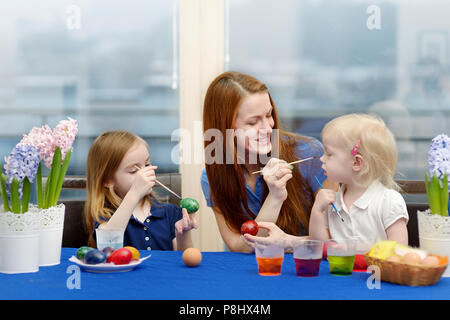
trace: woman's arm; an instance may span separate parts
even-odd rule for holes
[[[217,207],[212,207],[218,225],[219,231],[225,243],[230,250],[234,252],[241,252],[248,253],[253,252],[253,248],[249,247],[244,240],[241,234],[231,229],[227,224],[224,217],[220,211]]]
[[[288,195],[286,187],[287,182],[293,177],[292,173],[293,167],[285,162],[275,158],[272,158],[264,168],[263,171],[263,177],[268,187],[269,192],[255,220],[258,222],[276,222],[278,218],[281,208]]]
[[[274,197],[269,193],[266,198],[256,218],[255,217],[255,221],[260,222],[276,222],[278,218],[281,208],[283,204],[284,200]]]
[[[268,233],[268,237],[253,236],[249,234],[245,234],[244,237],[250,246],[254,248],[255,242],[262,244],[266,244],[267,245],[272,244],[281,240],[284,244],[285,250],[288,252],[292,252],[293,246],[295,241],[301,239],[306,240],[311,238],[308,236],[296,236],[287,234],[282,230],[274,223],[270,222],[259,222],[258,225],[260,229],[265,229]]]
[[[228,247],[231,251],[244,252],[253,252],[253,248],[249,247],[248,245],[240,233],[234,230],[230,229],[225,220],[224,216],[220,212],[220,210],[216,207],[212,207],[215,214],[216,220],[218,224],[219,230],[224,241]],[[278,218],[281,208],[283,204],[284,200],[273,196],[269,193],[264,202],[255,220],[255,221],[260,222],[271,222],[275,223]],[[261,231],[260,235],[266,233],[265,229]]]
[[[288,180],[292,178],[292,171],[293,167],[275,158],[272,158],[263,170],[263,175],[269,189],[269,192],[255,220],[258,222],[273,222],[275,223],[278,218],[280,211],[284,201],[287,197],[286,184]],[[244,252],[253,252],[253,248],[249,247],[245,240],[239,231],[233,230],[228,226],[224,217],[221,213],[219,208],[215,207],[212,207],[218,224],[219,230],[224,241],[231,251]],[[260,234],[265,234],[266,230],[262,230]]]

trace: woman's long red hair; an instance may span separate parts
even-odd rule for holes
[[[303,137],[281,130],[279,120],[274,103],[265,84],[251,76],[236,72],[225,72],[217,77],[210,85],[207,91],[204,103],[203,118],[203,128],[204,132],[210,129],[218,129],[226,138],[226,130],[233,128],[239,106],[242,99],[250,94],[267,92],[273,109],[274,129],[279,129],[278,139],[272,139],[272,151],[276,146],[279,151],[279,158],[289,162],[297,160],[294,151],[299,140],[309,140]],[[234,163],[230,164],[225,161],[221,164],[216,163],[206,164],[206,171],[209,183],[211,199],[214,207],[218,208],[230,228],[238,231],[242,223],[250,217],[255,218],[257,213],[252,211],[248,208],[246,185],[244,174],[246,170],[244,165],[237,162],[236,147],[233,140],[233,155]],[[306,233],[308,229],[309,217],[314,198],[313,192],[298,170],[293,170],[293,178],[289,180],[286,186],[288,194],[287,198],[284,202],[276,223],[281,229],[290,234],[299,235],[301,230],[300,226],[302,224]],[[268,194],[268,185],[264,182],[263,202]],[[225,159],[227,148],[226,143],[223,143],[223,154]],[[215,141],[205,141],[205,151],[209,144]]]

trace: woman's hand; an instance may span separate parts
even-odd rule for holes
[[[266,244],[264,245],[271,244],[281,241],[283,242],[285,247],[287,246],[288,235],[282,230],[273,222],[258,222],[258,227],[264,229],[268,230],[268,236],[266,237],[255,236],[248,234],[244,234],[244,239],[247,245],[253,248],[255,243]]]
[[[317,194],[315,200],[312,211],[317,212],[315,211],[322,213],[327,210],[330,205],[334,202],[336,201],[336,191],[328,189],[321,189]]]
[[[157,168],[157,166],[147,166],[143,168],[136,171],[135,176],[136,176],[132,185],[129,191],[135,193],[138,197],[140,199],[152,192],[152,189],[156,182],[156,178],[155,171]]]
[[[292,171],[294,167],[290,165],[283,160],[275,158],[271,158],[262,171],[263,176],[266,183],[269,189],[269,194],[273,197],[277,199],[282,201],[286,200],[288,193],[287,194],[286,184],[288,180],[292,178]]]
[[[176,236],[181,236],[185,232],[193,229],[197,229],[198,228],[198,224],[195,218],[195,214],[188,214],[187,210],[184,207],[182,210],[182,219],[178,220],[175,224],[175,228]]]

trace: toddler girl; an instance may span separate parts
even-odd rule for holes
[[[393,178],[396,170],[397,158],[397,151],[394,137],[381,119],[365,114],[350,114],[333,119],[322,129],[322,139],[324,147],[324,154],[321,158],[322,167],[330,180],[340,183],[340,187],[337,193],[333,190],[326,189],[319,191],[312,209],[310,221],[310,236],[315,239],[325,240],[331,238],[338,240],[356,238],[360,244],[372,245],[379,240],[393,240],[407,245],[408,241],[407,228],[408,215],[405,201],[398,191],[398,187]],[[344,220],[343,222],[330,205],[332,202]]]

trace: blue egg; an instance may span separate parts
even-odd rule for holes
[[[106,260],[106,255],[101,251],[97,249],[94,249],[86,253],[84,259],[86,264],[95,264],[104,263]]]

